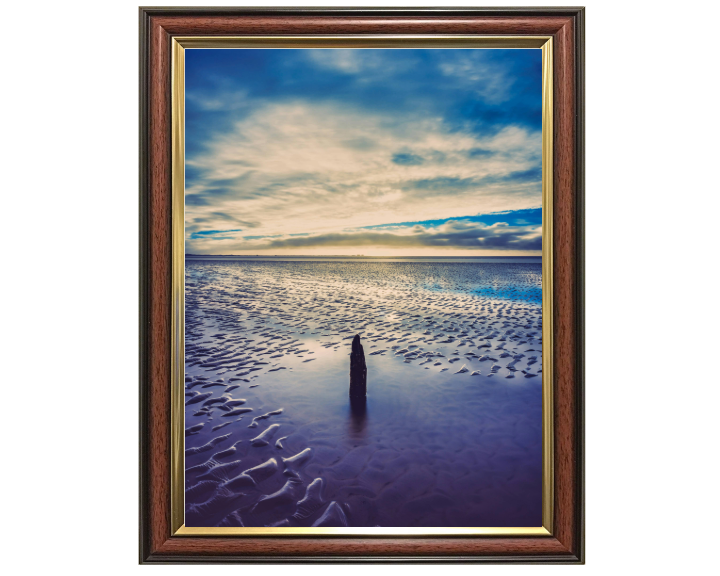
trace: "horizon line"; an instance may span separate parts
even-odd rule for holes
[[[199,254],[185,253],[185,257],[236,257],[259,258],[357,258],[541,258],[543,255],[489,255],[485,256],[471,255],[444,256],[424,255],[420,256],[406,255],[364,255],[360,254],[352,255],[344,255],[334,254],[330,255],[318,254],[277,254],[273,255],[259,254]]]

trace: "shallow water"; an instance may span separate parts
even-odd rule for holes
[[[186,261],[186,526],[370,526],[393,527],[541,526],[541,265],[530,262],[332,261],[192,260]],[[356,333],[361,335],[368,371],[368,398],[364,404],[352,406],[348,397],[350,340]]]

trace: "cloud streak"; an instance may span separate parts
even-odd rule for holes
[[[338,249],[351,248],[356,251],[368,248],[405,249],[432,249],[440,252],[478,250],[509,250],[522,252],[542,250],[541,228],[537,225],[521,226],[510,226],[503,221],[489,226],[481,223],[464,220],[458,221],[450,220],[437,227],[430,227],[417,224],[412,226],[397,226],[383,230],[359,230],[309,235],[247,236],[223,247],[230,250],[256,252],[266,251],[287,253],[295,249]]]

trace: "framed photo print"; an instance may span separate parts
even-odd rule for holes
[[[583,9],[191,9],[141,8],[141,562],[376,561],[583,562],[583,270]]]

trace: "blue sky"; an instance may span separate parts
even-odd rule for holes
[[[541,243],[541,50],[425,49],[210,50],[188,49],[186,53],[186,252],[200,254],[265,254],[463,255],[539,254]]]

